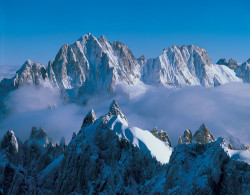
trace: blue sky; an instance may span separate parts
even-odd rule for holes
[[[239,0],[235,1],[225,0],[195,1],[197,0],[161,1],[157,0],[151,1],[135,1],[130,0],[126,1],[75,1],[77,0],[66,1],[62,0],[58,1],[47,0],[39,1],[11,0],[13,1],[0,0],[0,65],[22,65],[26,59],[37,61],[43,64],[47,64],[48,60],[54,60],[56,54],[61,46],[65,43],[71,44],[84,34],[91,32],[94,36],[98,37],[103,33],[111,42],[120,40],[128,46],[137,58],[143,54],[148,58],[157,56],[161,54],[163,49],[172,45],[194,44],[207,50],[213,62],[215,62],[222,57],[229,58],[231,57],[240,62],[246,61],[250,56],[250,2],[247,0]]]

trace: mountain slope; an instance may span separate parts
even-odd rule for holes
[[[249,82],[247,78],[247,63],[238,67],[235,71],[224,65],[219,65],[211,64],[211,61],[205,49],[192,45],[179,47],[173,46],[164,50],[162,55],[154,59],[147,59],[143,56],[137,60],[128,47],[120,41],[111,43],[102,35],[98,40],[92,34],[88,33],[70,45],[66,44],[61,47],[53,62],[49,61],[48,66],[44,66],[31,60],[27,60],[12,79],[5,79],[0,82],[1,95],[4,96],[10,91],[25,85],[32,84],[60,89],[63,97],[68,101],[80,101],[85,95],[99,93],[102,91],[114,92],[118,84],[129,86],[135,85],[139,82],[151,85],[159,85],[179,87],[193,85],[200,85],[208,87],[212,87],[231,82],[242,82],[242,77],[245,82]],[[227,63],[234,64],[235,62],[230,61]]]
[[[242,80],[236,77],[235,73],[228,68],[224,66],[220,66],[212,64],[210,58],[207,53],[205,49],[196,47],[198,46],[188,45],[190,46],[182,46],[181,48],[174,46],[163,50],[163,54],[156,58],[147,60],[144,58],[139,58],[139,61],[142,67],[142,79],[145,83],[150,84],[161,84],[165,86],[177,86],[200,85],[208,87],[212,87],[216,86],[230,82],[239,82]]]
[[[250,165],[235,159],[222,138],[202,143],[180,144],[172,150],[166,142],[159,139],[151,132],[137,128],[129,127],[127,119],[120,109],[117,103],[113,100],[108,113],[97,119],[92,109],[83,120],[82,127],[78,133],[74,133],[69,144],[65,145],[63,139],[59,145],[55,145],[44,130],[40,128],[33,128],[29,139],[23,145],[15,136],[13,131],[7,131],[2,142],[0,152],[0,191],[4,194],[97,194],[101,193],[108,194],[147,194],[151,193],[166,194],[204,193],[209,194],[219,193],[228,194],[248,194],[250,190],[249,180]],[[197,131],[199,135],[212,137],[203,124]]]
[[[224,149],[225,145],[224,140],[221,138],[214,142],[205,144],[182,144],[175,148],[170,160],[166,173],[166,180],[165,189],[170,194],[240,194],[249,194],[250,192],[249,179],[250,167],[247,163],[243,163],[236,161],[230,159]]]

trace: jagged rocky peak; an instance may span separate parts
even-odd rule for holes
[[[223,138],[219,138],[215,142],[208,144],[189,144],[187,145],[183,144],[176,147],[171,156],[169,164],[170,165],[167,169],[165,179],[166,177],[165,188],[165,192],[171,192],[171,194],[218,194],[249,194],[249,166],[247,163],[237,162],[231,159],[230,158],[223,148],[224,142]]]
[[[95,113],[93,109],[91,109],[85,117],[82,124],[81,128],[88,126],[94,123],[96,120],[97,119]]]
[[[193,142],[200,143],[208,143],[216,141],[216,139],[213,135],[208,129],[205,125],[206,124],[202,124],[200,127],[195,133],[193,137]]]
[[[228,147],[229,149],[234,150],[233,146],[230,142],[228,145]]]
[[[8,130],[10,131],[7,131],[3,138],[3,139],[1,143],[1,149],[6,149],[9,153],[13,155],[17,153],[18,153],[19,145],[18,146],[18,141],[13,131],[12,130]]]
[[[140,65],[142,69],[145,64],[146,64],[147,60],[143,54],[142,56],[137,59],[137,60]]]
[[[45,147],[49,144],[55,145],[54,144],[53,138],[48,136],[47,132],[41,127],[37,128],[38,127],[32,127],[32,130],[29,138],[27,142],[29,144],[34,144],[39,145],[43,147]]]
[[[230,58],[228,62],[228,65],[233,65],[237,66],[238,64],[234,59]]]
[[[118,105],[116,100],[113,100],[109,108],[109,113],[105,116],[110,116],[108,117],[115,116],[119,116],[124,119],[127,121],[125,122],[128,122],[127,118],[125,116],[122,112],[119,106],[120,105]]]
[[[36,85],[43,84],[43,83],[48,77],[48,75],[46,73],[46,68],[42,65],[40,63],[29,60],[28,59],[16,73],[15,77],[13,78],[14,86],[17,87],[22,86],[28,84],[34,84]]]
[[[78,41],[86,40],[91,39],[96,39],[93,35],[92,33],[88,32],[88,33],[79,38]]]
[[[155,137],[158,137],[158,131],[157,126],[156,128],[155,126],[151,132]]]
[[[225,58],[221,58],[221,60],[220,58],[216,64],[223,65],[227,65],[227,62]]]
[[[178,138],[178,145],[181,144],[182,144],[182,137],[180,135]]]
[[[155,127],[151,132],[154,136],[164,142],[166,145],[171,147],[171,143],[168,135],[166,131],[165,130],[161,130],[159,133],[157,127]]]
[[[51,60],[49,60],[48,65],[50,68],[52,65],[52,64]]]
[[[140,56],[138,60],[141,61],[145,61],[146,59],[144,55],[143,55],[141,56]]]
[[[234,59],[230,58],[228,61],[228,63],[225,58],[222,58],[216,63],[220,65],[225,65],[231,69],[235,70],[238,66],[238,64]]]
[[[234,59],[230,58],[227,64],[227,66],[231,69],[235,70],[238,66],[238,64]]]
[[[189,130],[185,130],[183,136],[179,136],[178,140],[178,144],[191,144],[192,142],[193,137],[192,136],[192,132]]]
[[[165,130],[161,130],[159,134],[158,135],[160,140],[162,141],[167,145],[171,147],[171,143],[168,135],[166,131]]]
[[[109,113],[112,115],[121,115],[122,114],[121,110],[116,101],[117,100],[113,100],[109,108]]]
[[[22,66],[17,72],[19,73],[26,69],[27,68],[31,68],[36,67],[40,68],[42,65],[40,63],[33,61],[29,59],[27,60],[26,60],[24,64]]]
[[[237,76],[243,79],[244,82],[249,83],[250,83],[250,58],[245,62],[243,63],[236,69],[235,70]]]
[[[185,130],[183,136],[183,141],[185,144],[189,144],[192,143],[192,132],[189,130]]]
[[[42,129],[44,128],[40,127],[38,128],[36,127],[32,127],[32,130],[30,135],[30,139],[43,139],[47,137],[48,137],[47,132]]]
[[[98,40],[101,41],[108,42],[107,38],[103,35],[102,34]]]

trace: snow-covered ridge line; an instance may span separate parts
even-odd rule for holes
[[[174,150],[170,147],[167,133],[163,131],[158,132],[156,128],[151,132],[135,127],[131,127],[116,101],[113,101],[109,108],[109,112],[97,119],[92,109],[83,120],[82,126],[78,134],[74,133],[69,144],[65,145],[64,138],[57,146],[42,128],[33,128],[29,140],[22,144],[12,131],[8,131],[1,144],[0,155],[0,179],[0,189],[3,189],[3,193],[20,194],[20,190],[27,193],[47,194],[78,193],[82,194],[94,192],[113,193],[131,192],[134,187],[139,194],[158,193],[164,194],[169,193],[199,193],[208,192],[212,194],[219,191],[226,193],[236,191],[243,195],[249,188],[249,180],[250,165],[241,161],[249,162],[249,151],[245,150],[240,151],[229,149],[229,145],[221,138],[216,139],[204,124],[193,135],[189,129],[185,131],[180,143]],[[228,182],[233,182],[228,189]]]
[[[47,67],[28,59],[24,64],[16,73],[15,77],[11,79],[3,79],[0,84],[2,98],[10,91],[25,85],[30,84],[54,87],[60,89],[63,97],[69,102],[73,101],[80,102],[86,94],[94,94],[103,91],[111,92],[116,90],[117,85],[131,86],[136,85],[141,82],[148,85],[162,85],[168,87],[179,87],[193,85],[201,85],[207,87],[213,87],[230,82],[250,82],[249,71],[249,60],[236,68],[232,68],[227,64],[224,65],[212,64],[209,56],[205,49],[192,45],[179,47],[175,46],[164,49],[163,53],[158,57],[153,59],[147,59],[143,56],[138,59],[136,59],[128,47],[120,41],[111,43],[103,36],[98,39],[94,37],[91,33],[87,33],[71,45],[66,44],[61,47],[53,62],[49,61]],[[233,65],[236,63],[231,60],[227,63]],[[223,64],[224,60],[217,63]]]

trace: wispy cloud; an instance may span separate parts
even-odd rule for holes
[[[1,135],[9,129],[13,129],[21,139],[27,139],[32,126],[41,126],[48,131],[49,134],[59,140],[61,136],[65,136],[67,141],[70,140],[73,131],[79,131],[84,115],[93,107],[98,117],[108,112],[108,108],[112,99],[116,99],[131,126],[135,126],[150,130],[156,126],[167,131],[173,144],[176,144],[178,136],[183,134],[184,129],[190,129],[194,132],[202,123],[206,123],[208,127],[216,137],[232,135],[239,138],[244,143],[249,143],[250,137],[250,85],[241,83],[233,83],[215,88],[206,88],[197,86],[178,89],[170,89],[162,87],[151,87],[138,85],[136,90],[129,90],[119,87],[119,92],[115,95],[105,95],[92,97],[85,106],[79,106],[74,104],[68,105],[62,105],[58,92],[48,89],[30,87],[21,89],[10,95],[8,103],[8,107],[12,110],[12,114],[0,124],[1,131]],[[48,105],[54,105],[58,106],[53,109],[48,109]]]

